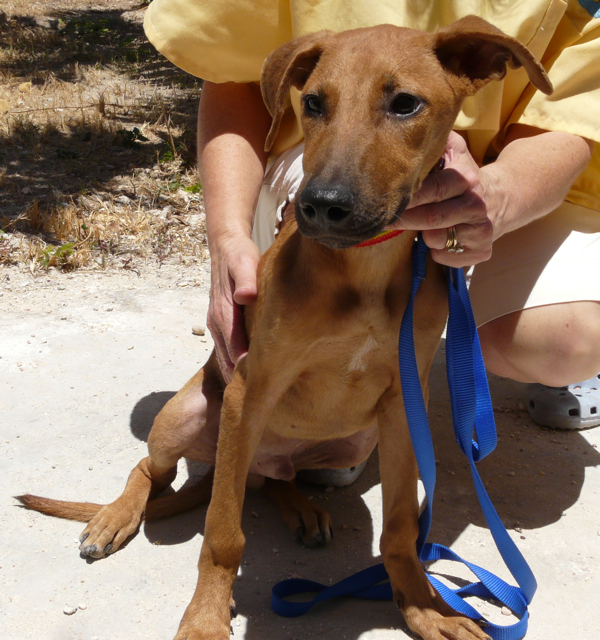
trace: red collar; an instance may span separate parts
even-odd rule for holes
[[[359,248],[363,247],[372,246],[380,243],[395,237],[403,232],[405,230],[399,230],[394,230],[384,231],[381,233],[370,239],[353,246],[352,248]]]

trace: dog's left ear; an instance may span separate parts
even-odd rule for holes
[[[547,95],[553,92],[552,85],[544,69],[527,48],[515,39],[507,35],[481,18],[474,16],[467,16],[440,30],[434,35],[434,52],[444,68],[452,74],[454,83],[463,95],[472,95],[490,81],[502,79],[506,75],[507,66],[514,69],[524,67],[532,84]]]
[[[327,31],[322,31],[297,38],[279,47],[268,56],[261,71],[261,88],[263,99],[273,119],[272,124],[265,143],[265,152],[270,150],[277,136],[283,114],[288,104],[287,100],[290,87],[302,88],[317,64],[325,42],[331,32]]]

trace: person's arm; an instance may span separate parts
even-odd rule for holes
[[[211,292],[207,324],[214,339],[220,366],[226,380],[230,381],[235,363],[248,350],[241,307],[254,299],[257,293],[256,274],[260,254],[251,237],[254,208],[260,191],[267,159],[263,146],[272,120],[265,107],[257,84],[216,84],[204,82],[198,117],[198,158],[206,215],[208,241],[211,260]]]
[[[496,161],[485,167],[481,171],[490,189],[501,196],[502,201],[495,206],[497,213],[495,221],[495,239],[553,211],[563,202],[574,182],[590,161],[594,143],[579,136],[567,133],[545,131],[524,125],[514,125],[509,132],[507,144]],[[505,185],[512,185],[508,190]]]
[[[470,154],[462,137],[456,133],[451,133],[445,155],[445,170],[429,175],[395,227],[422,230],[424,239],[432,251],[433,258],[440,263],[456,267],[471,265],[487,260],[491,255],[493,242],[499,237],[551,212],[562,203],[572,184],[591,159],[593,144],[584,138],[566,133],[544,131],[522,125],[514,125],[509,132],[508,142],[494,163],[479,168]],[[455,226],[458,240],[464,249],[464,253],[455,254],[444,252],[449,226]]]

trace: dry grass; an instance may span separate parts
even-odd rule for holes
[[[188,262],[203,260],[207,257],[201,190],[195,171],[195,118],[201,83],[170,66],[146,41],[140,21],[143,14],[131,0],[111,0],[93,5],[76,1],[26,3],[14,0],[7,7],[10,13],[0,15],[0,264],[19,264],[34,271],[54,266],[64,269],[118,267],[140,269],[147,260]]]

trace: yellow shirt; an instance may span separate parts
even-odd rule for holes
[[[524,70],[509,70],[504,81],[491,83],[474,96],[466,100],[455,125],[456,129],[465,131],[471,152],[480,164],[496,155],[501,150],[507,127],[518,122],[547,130],[573,133],[596,141],[593,158],[568,195],[568,201],[600,211],[600,0],[390,0],[153,0],[146,13],[144,25],[148,37],[158,50],[179,67],[196,76],[214,82],[258,82],[264,59],[273,49],[295,37],[327,28],[336,31],[387,23],[431,32],[467,15],[477,14],[527,46],[544,65],[554,86],[554,94],[547,96],[532,88]],[[292,96],[292,109],[287,113],[272,152],[278,154],[302,140],[299,118],[299,99],[296,91]]]

